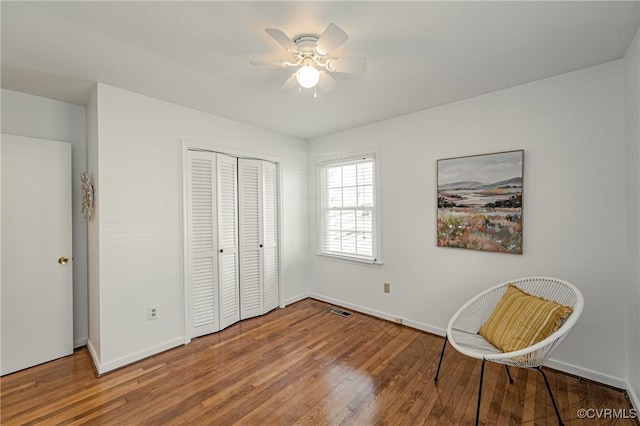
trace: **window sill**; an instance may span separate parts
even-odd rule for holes
[[[383,261],[378,259],[373,261],[371,260],[354,257],[337,255],[325,253],[315,253],[317,257],[324,258],[327,260],[331,260],[343,262],[348,263],[354,263],[359,264],[365,266],[375,267],[379,268],[383,265]]]

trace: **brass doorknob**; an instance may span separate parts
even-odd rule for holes
[[[60,264],[64,264],[68,263],[69,259],[66,257],[61,257],[58,259],[58,263]]]

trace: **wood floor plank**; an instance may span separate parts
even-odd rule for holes
[[[74,355],[0,378],[0,421],[3,425],[56,424],[73,425],[354,425],[470,425],[474,423],[481,361],[466,357],[447,346],[438,384],[433,381],[443,341],[440,337],[357,313],[345,318],[330,313],[331,305],[310,298],[283,309],[277,309],[266,315],[240,322],[218,333],[196,339],[190,344],[154,356],[97,378],[86,349],[77,350]],[[543,379],[537,371],[511,368],[515,383],[509,384],[503,366],[486,363],[480,423],[488,425],[543,425],[557,422]],[[573,425],[638,425],[634,419],[579,419],[579,408],[605,408],[630,411],[631,407],[622,391],[545,369],[565,423]]]

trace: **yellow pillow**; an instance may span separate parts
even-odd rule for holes
[[[574,311],[571,307],[528,294],[511,283],[493,311],[486,323],[480,329],[478,333],[503,352],[510,352],[525,348],[545,339],[559,328],[563,320]]]

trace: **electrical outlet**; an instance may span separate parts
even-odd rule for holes
[[[390,293],[390,283],[384,283],[384,292],[386,293]]]
[[[159,314],[159,309],[157,305],[153,305],[155,306],[149,306],[148,309],[148,320],[153,320],[158,318]]]

